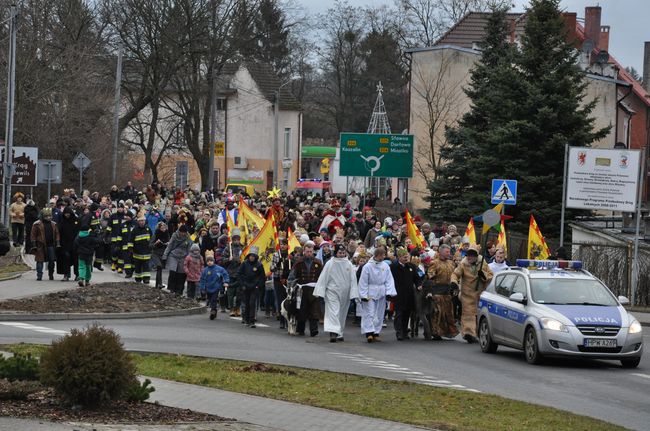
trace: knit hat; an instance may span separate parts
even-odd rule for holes
[[[200,251],[200,248],[198,244],[194,243],[195,244],[192,244],[190,248],[190,252]]]
[[[231,236],[232,238],[237,237],[241,238],[241,232],[239,228],[233,228],[232,231]]]
[[[258,256],[259,254],[259,247],[255,246],[251,246],[248,251],[247,257],[249,255],[253,255]]]

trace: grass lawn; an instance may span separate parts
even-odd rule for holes
[[[448,430],[533,430],[538,431],[555,430],[621,430],[625,429],[608,423],[563,411],[492,395],[432,387],[413,383],[293,367],[271,366],[276,372],[247,371],[243,369],[253,363],[248,362],[163,354],[133,354],[138,373],[143,375],[282,400],[437,429]],[[0,348],[18,353],[31,353],[38,356],[46,346],[21,345],[0,346]]]
[[[20,257],[20,250],[17,248],[13,248],[7,255],[0,257],[0,276],[6,275],[14,273],[22,272],[30,270],[29,266],[25,265]]]

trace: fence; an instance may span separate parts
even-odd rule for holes
[[[576,243],[565,243],[565,248],[569,254],[571,259],[582,261],[584,269],[590,272],[604,282],[616,296],[620,295],[632,298],[631,285],[632,281],[633,243],[621,244]],[[639,278],[634,305],[650,306],[650,252],[642,246],[639,250]],[[508,245],[508,252],[509,260],[513,263],[518,258],[526,258],[527,252],[527,238],[518,234],[509,234]],[[557,243],[551,241],[549,245],[553,251],[556,247]]]

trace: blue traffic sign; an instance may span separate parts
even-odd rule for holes
[[[515,205],[517,200],[517,180],[497,179],[492,179],[491,202],[493,204],[498,204],[502,203],[508,205]]]

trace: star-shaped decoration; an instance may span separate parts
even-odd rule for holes
[[[473,220],[479,222],[483,222],[482,234],[484,234],[489,231],[490,228],[493,228],[500,233],[501,229],[501,221],[512,219],[512,216],[504,215],[500,214],[504,205],[502,202],[493,208],[486,211],[482,214],[478,216],[473,217]]]
[[[269,198],[275,198],[280,196],[281,191],[279,188],[275,187],[272,190],[268,191],[268,194]]]

